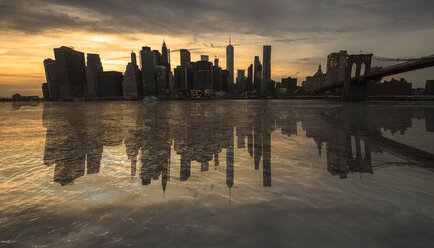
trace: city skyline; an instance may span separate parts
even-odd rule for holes
[[[93,3],[64,1],[53,3],[49,1],[14,1],[14,3],[0,3],[1,7],[0,32],[2,36],[0,43],[0,96],[5,97],[17,92],[27,95],[41,95],[40,84],[46,81],[41,61],[52,56],[52,48],[69,45],[80,51],[99,54],[105,70],[125,71],[125,67],[131,59],[127,58],[133,49],[137,54],[143,45],[159,49],[164,39],[168,48],[172,50],[171,59],[172,69],[179,65],[179,53],[172,51],[185,48],[191,51],[191,61],[199,61],[200,55],[207,54],[210,58],[219,57],[221,66],[226,64],[225,48],[227,44],[228,33],[231,32],[234,49],[234,70],[247,69],[257,55],[262,59],[262,46],[268,44],[273,47],[272,65],[271,78],[276,81],[289,76],[299,78],[298,84],[314,73],[320,63],[325,67],[326,57],[332,51],[346,50],[350,53],[364,52],[387,57],[419,57],[434,53],[429,45],[434,40],[431,2],[422,0],[410,5],[403,1],[384,1],[370,2],[355,1],[351,3],[340,1],[333,1],[321,4],[309,1],[302,2],[294,1],[290,2],[272,1],[266,4],[262,3],[249,4],[245,1],[215,3],[203,1],[198,4],[194,1],[157,3],[152,1],[148,3],[137,3],[131,6],[120,6],[118,2]],[[424,87],[425,82],[434,71],[432,68],[406,74],[404,77],[413,83],[415,87]],[[120,14],[131,10],[131,16],[136,17],[149,9],[152,10],[151,17],[114,19]],[[163,21],[150,19],[155,13],[166,17]],[[191,16],[179,16],[188,12],[192,12]],[[181,8],[180,13],[174,13],[175,8]],[[238,13],[232,9],[244,10]],[[263,16],[258,10],[265,10]],[[115,13],[114,9],[119,9],[119,13]],[[369,22],[361,21],[369,18]],[[217,19],[218,14],[224,15]]]

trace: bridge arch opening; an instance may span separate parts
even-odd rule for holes
[[[351,78],[355,78],[356,77],[357,65],[358,64],[354,63],[353,64],[351,68]]]
[[[364,62],[361,64],[360,71],[360,76],[364,76],[365,75],[366,65]]]

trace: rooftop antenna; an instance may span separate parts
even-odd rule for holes
[[[229,45],[231,45],[231,31],[229,31]]]

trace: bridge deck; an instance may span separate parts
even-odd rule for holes
[[[351,83],[365,83],[369,80],[381,79],[383,77],[389,76],[410,71],[426,68],[434,66],[434,55],[429,57],[423,58],[417,60],[399,64],[387,67],[380,70],[368,73],[366,75],[356,78],[351,78]],[[341,80],[343,81],[338,81],[333,83],[313,90],[312,93],[321,93],[330,90],[343,87],[346,80]]]

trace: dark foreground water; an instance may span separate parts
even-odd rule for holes
[[[0,109],[0,247],[284,247],[434,247],[434,105],[406,105],[402,103],[344,104],[340,102],[314,101],[224,101],[168,102],[149,105],[139,102],[118,102],[21,104],[1,103]]]

